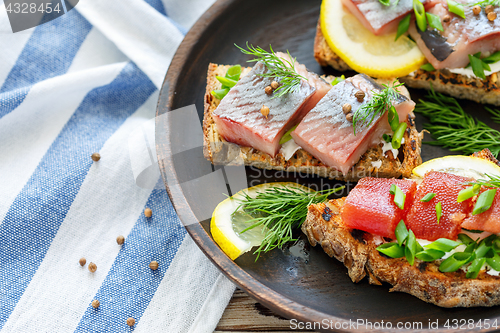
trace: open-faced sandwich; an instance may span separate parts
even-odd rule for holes
[[[414,169],[415,179],[395,179],[363,178],[346,197],[311,205],[302,229],[312,245],[320,244],[327,254],[344,263],[353,282],[358,282],[367,276],[371,284],[380,285],[384,282],[393,285],[391,290],[409,293],[427,302],[446,307],[492,306],[500,304],[500,190],[500,165],[487,149],[474,156],[452,156],[429,161]]]
[[[500,83],[498,75],[500,68],[500,22],[498,1],[488,0],[474,1],[456,0],[323,0],[314,49],[315,57],[322,66],[329,65],[339,70],[351,69],[377,77],[397,77],[409,87],[433,89],[456,97],[469,99],[479,102],[500,105]]]
[[[260,48],[248,47],[244,52],[255,56],[256,65],[252,68],[209,64],[203,126],[204,132],[204,156],[214,164],[245,164],[267,169],[313,173],[325,177],[343,180],[358,180],[366,176],[387,177],[409,176],[413,168],[421,163],[420,152],[421,134],[416,131],[413,111],[415,104],[410,98],[407,90],[397,82],[377,82],[363,73],[344,80],[332,77],[322,78],[306,69],[288,54],[268,52]]]

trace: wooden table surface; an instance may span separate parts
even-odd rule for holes
[[[298,332],[298,330],[292,330],[290,326],[290,321],[282,316],[275,314],[252,298],[242,290],[237,288],[221,319],[214,333],[255,332]],[[313,332],[301,330],[300,332]]]

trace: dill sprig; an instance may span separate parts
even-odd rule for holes
[[[467,183],[467,185],[479,185],[492,188],[500,188],[500,177],[494,175],[486,174],[486,176],[490,179],[480,179],[476,181]]]
[[[398,98],[399,92],[395,89],[403,85],[403,83],[397,83],[396,79],[391,86],[383,84],[384,89],[378,92],[374,92],[370,101],[364,104],[354,112],[353,117],[353,122],[354,134],[356,134],[356,128],[358,123],[362,126],[369,126],[377,116],[381,116],[392,106],[392,102]]]
[[[430,123],[424,124],[424,129],[430,132],[435,141],[425,141],[426,144],[445,147],[453,151],[460,151],[466,154],[471,154],[488,147],[495,157],[498,157],[500,150],[500,132],[492,128],[468,114],[464,111],[455,98],[446,96],[440,93],[437,93],[431,88],[427,97],[428,100],[420,100],[416,106],[414,111],[428,118]],[[496,120],[500,119],[500,110],[489,110],[494,116]]]
[[[293,237],[293,229],[301,226],[307,215],[309,205],[323,202],[327,200],[328,196],[342,189],[343,186],[330,190],[316,191],[308,191],[298,187],[281,186],[269,188],[258,193],[256,197],[252,197],[247,194],[242,198],[235,199],[241,202],[235,212],[241,209],[253,216],[257,216],[247,222],[251,225],[242,231],[242,233],[253,228],[263,225],[266,231],[264,239],[254,254],[257,254],[256,261],[261,254],[272,250],[277,247],[282,248],[284,244],[290,241],[296,241]]]
[[[488,5],[497,6],[499,6],[500,4],[500,0],[483,0],[479,1],[471,3],[467,3],[466,6],[473,6],[478,5],[482,7],[484,7]]]
[[[276,55],[270,44],[270,53],[259,46],[255,47],[246,43],[248,50],[242,48],[235,44],[236,47],[240,49],[242,53],[256,57],[246,62],[262,62],[268,70],[265,74],[259,74],[260,76],[268,78],[275,78],[280,84],[278,88],[274,91],[273,98],[281,97],[289,93],[293,93],[300,87],[302,79],[306,81],[308,80],[296,72],[295,65],[296,59],[292,58],[288,50],[287,51],[290,60],[282,58]]]

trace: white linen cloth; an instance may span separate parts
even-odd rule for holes
[[[159,91],[169,64],[185,33],[214,0],[81,0],[76,7],[57,19],[25,31],[12,34],[4,4],[0,2],[0,332],[213,332],[234,290],[234,285],[213,266],[193,242],[178,219],[160,180],[155,186],[138,186],[137,178],[151,153],[145,148],[154,146],[151,121],[154,117]],[[158,271],[151,270],[148,266],[153,259],[159,263]],[[86,269],[91,261],[98,266],[95,274]],[[153,216],[147,219],[143,212],[146,207],[152,208]],[[98,151],[102,158],[96,163],[89,157]],[[130,316],[137,321],[132,328],[125,323]],[[98,310],[90,306],[93,299],[101,301]],[[120,234],[126,237],[122,246],[115,241]],[[78,260],[84,256],[88,263],[82,268]]]

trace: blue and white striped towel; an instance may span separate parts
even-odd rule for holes
[[[75,9],[56,19],[35,28],[12,34],[4,4],[0,2],[0,332],[209,332],[213,331],[235,287],[213,267],[192,241],[178,219],[162,185],[150,190],[137,185],[133,168],[141,157],[131,149],[130,140],[138,130],[153,131],[147,122],[154,117],[159,89],[171,59],[184,34],[214,0],[81,0]],[[97,271],[92,273],[78,263],[80,256],[97,265]],[[153,271],[147,266],[153,259],[159,262],[159,270]],[[93,152],[100,152],[101,160],[95,163],[89,158]],[[148,219],[142,214],[146,206],[152,209],[153,217]],[[119,234],[127,238],[122,247],[114,241]],[[128,317],[134,317],[137,323],[131,328],[125,323]],[[101,302],[97,310],[90,305],[95,298]],[[149,132],[141,138],[155,137]]]

